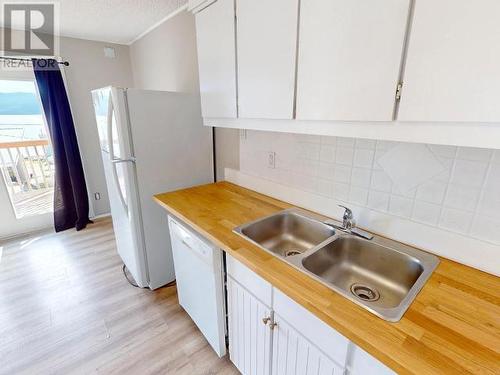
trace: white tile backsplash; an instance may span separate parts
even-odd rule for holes
[[[493,152],[493,150],[487,149],[462,147],[458,149],[458,151],[457,158],[467,160],[480,161],[484,161],[488,162],[490,159]]]
[[[337,199],[342,201],[347,202],[349,198],[349,189],[350,185],[349,184],[341,183],[334,183],[334,186],[333,197],[337,198]]]
[[[365,139],[356,139],[355,141],[355,145],[356,149],[362,149],[375,150],[376,146],[376,142],[375,140]]]
[[[469,212],[461,210],[444,208],[442,211],[440,223],[440,227],[453,231],[461,233],[465,233],[469,231],[470,227],[473,217]]]
[[[442,204],[444,198],[446,193],[447,187],[447,183],[442,182],[439,180],[435,179],[423,183],[417,188],[417,192],[416,197],[418,200],[430,203],[438,204]]]
[[[341,147],[337,147],[336,152],[336,163],[338,164],[351,166],[353,163],[354,150],[353,148]]]
[[[500,163],[500,150],[495,150],[494,153],[493,157],[492,162],[496,163]]]
[[[480,189],[473,188],[451,184],[450,184],[448,188],[447,194],[444,203],[445,207],[452,208],[460,209],[468,211],[474,211],[477,206],[479,199],[481,191]]]
[[[451,178],[451,182],[455,184],[466,186],[479,188],[483,186],[489,162],[483,161],[477,161],[457,159],[455,162],[455,167]]]
[[[446,168],[434,155],[426,145],[420,144],[401,144],[396,147],[388,151],[377,160],[378,163],[391,179],[394,184],[402,191],[406,191],[414,189],[423,183],[443,172]]]
[[[334,163],[335,161],[336,153],[336,149],[334,145],[328,144],[321,144],[320,153],[320,160],[326,162]]]
[[[371,190],[370,192],[369,190],[368,203],[368,207],[372,209],[380,211],[385,212],[388,210],[390,198],[390,194],[388,193]]]
[[[387,174],[383,171],[375,170],[377,171],[373,171],[371,183],[371,188],[374,190],[384,192],[390,192],[392,189],[392,184],[391,180]]]
[[[334,171],[334,180],[337,182],[346,183],[350,183],[351,179],[352,169],[350,166],[340,165],[336,165]]]
[[[436,204],[429,203],[417,200],[414,207],[413,214],[413,220],[434,226],[438,223],[440,216],[441,210],[441,206]]]
[[[360,139],[252,131],[247,131],[247,138],[240,138],[240,170],[245,173],[310,192],[322,196],[365,207],[391,215],[500,245],[500,150],[495,150],[434,145],[427,145]],[[276,169],[267,168],[267,153],[271,151],[276,153]]]
[[[362,206],[366,206],[367,203],[369,190],[367,189],[354,186],[351,185],[349,197],[349,201],[351,202]]]
[[[374,150],[364,149],[356,149],[354,153],[354,159],[353,164],[355,167],[372,168],[373,164],[375,151]]]
[[[487,240],[494,243],[500,243],[500,219],[493,219],[483,216],[479,216],[475,218],[471,231],[471,235],[475,237]]]
[[[406,218],[410,218],[412,213],[413,203],[414,202],[412,199],[394,195],[392,195],[390,199],[389,208],[389,212],[397,216]]]
[[[371,169],[361,168],[354,168],[352,169],[351,180],[351,185],[358,187],[365,188],[370,188],[372,170]]]

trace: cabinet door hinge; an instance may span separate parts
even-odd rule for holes
[[[398,83],[396,91],[396,100],[400,100],[401,99],[403,84],[401,81],[400,83]]]

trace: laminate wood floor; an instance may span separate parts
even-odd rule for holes
[[[175,286],[152,291],[131,287],[122,274],[122,263],[116,252],[113,230],[109,218],[97,222],[81,232],[69,231],[63,233],[40,235],[0,244],[0,374],[141,374],[238,374],[237,370],[227,358],[219,359],[195,325],[178,303]]]

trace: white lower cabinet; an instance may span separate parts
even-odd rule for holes
[[[272,375],[338,375],[343,374],[343,368],[334,362],[294,329],[283,319],[279,315],[275,315],[276,326],[273,331],[273,344]]]
[[[229,332],[229,351],[231,360],[243,375],[339,375],[345,374],[360,375],[394,375],[391,370],[355,345],[342,335],[281,292],[231,256],[227,255],[227,277]]]
[[[396,373],[357,346],[351,343],[352,347],[349,357],[348,362],[347,368],[349,369],[348,374],[351,375],[396,375]]]
[[[256,298],[245,288],[232,279],[232,277],[228,277],[227,287],[228,293],[229,347],[230,359],[236,366],[241,373],[250,375],[265,375],[270,374],[271,356],[271,330],[266,322],[271,322],[271,309]]]

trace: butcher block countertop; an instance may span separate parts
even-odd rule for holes
[[[294,206],[227,182],[220,182],[154,196],[157,202],[229,254],[241,262],[326,323],[395,371],[402,374],[500,374],[500,278],[442,258],[438,267],[400,321],[396,323],[384,321],[318,282],[232,232],[234,227]]]

